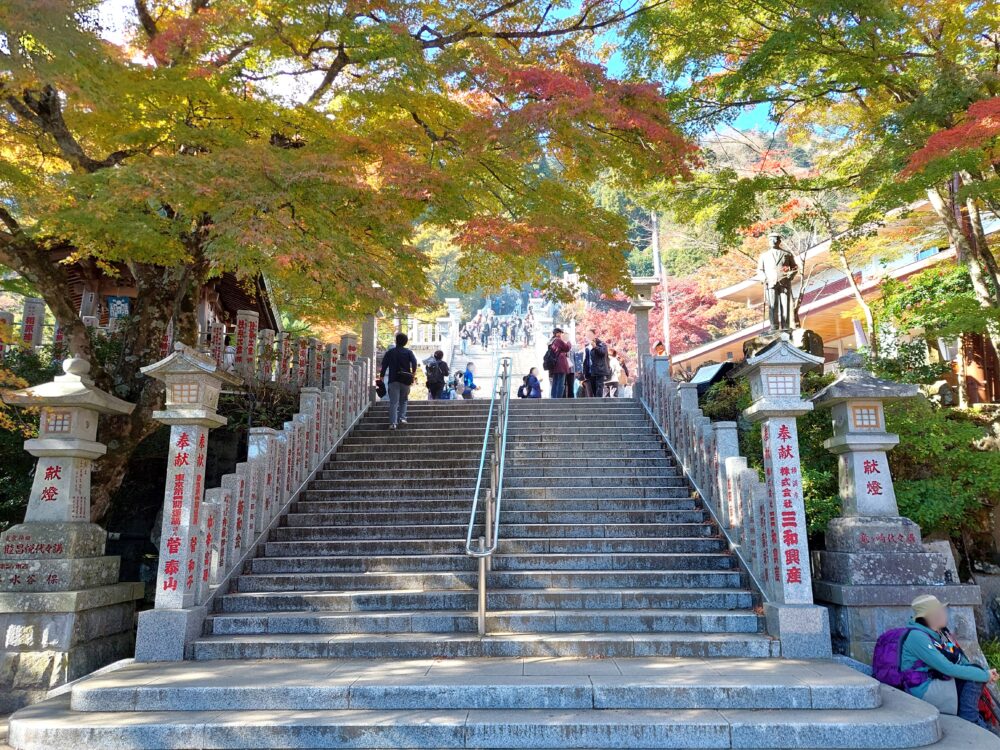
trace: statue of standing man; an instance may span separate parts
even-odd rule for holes
[[[771,330],[787,330],[793,328],[792,301],[792,283],[798,271],[798,265],[792,252],[782,247],[782,237],[778,234],[770,234],[769,238],[771,243],[770,249],[763,253],[758,260],[756,278],[765,285],[765,301],[768,308]]]

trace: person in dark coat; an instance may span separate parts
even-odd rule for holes
[[[591,395],[599,398],[604,396],[605,383],[611,374],[608,347],[598,336],[596,330],[590,330],[591,338],[587,357],[589,364],[588,380],[590,384]]]
[[[570,344],[565,340],[566,335],[563,329],[556,327],[553,332],[553,336],[548,345],[556,355],[555,365],[550,371],[552,379],[551,398],[564,398],[566,391],[567,374],[573,371],[569,361],[568,355],[572,348]]]

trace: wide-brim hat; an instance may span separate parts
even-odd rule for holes
[[[560,334],[565,332],[564,330],[558,327],[557,327],[553,329],[553,335]]]
[[[916,618],[921,618],[925,617],[933,612],[947,608],[947,604],[942,602],[936,597],[932,595],[920,595],[910,603]]]

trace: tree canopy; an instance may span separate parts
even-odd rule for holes
[[[116,441],[95,477],[94,513],[99,517],[132,449],[156,426],[149,417],[161,390],[138,371],[157,357],[169,322],[179,340],[193,342],[197,293],[205,281],[227,270],[249,280],[264,272],[289,313],[313,320],[350,318],[382,308],[419,306],[427,299],[426,258],[416,233],[439,229],[459,243],[459,286],[499,288],[507,283],[543,286],[550,279],[540,259],[556,251],[596,288],[626,286],[627,223],[615,213],[595,206],[590,190],[599,173],[623,185],[686,174],[696,151],[673,126],[658,85],[615,80],[599,61],[598,35],[650,9],[650,4],[590,0],[580,5],[532,0],[300,2],[296,0],[7,0],[0,5],[0,263],[28,280],[52,309],[71,350],[90,358],[99,384],[140,405],[128,418],[105,420],[102,430]],[[70,268],[84,278],[128,273],[138,290],[130,321],[118,334],[122,356],[103,363],[74,306]]]

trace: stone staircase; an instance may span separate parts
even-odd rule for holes
[[[489,402],[412,403],[409,425],[393,434],[385,431],[384,405],[373,409],[291,513],[210,622],[210,633],[193,645],[194,659],[319,657],[640,656],[775,656],[778,643],[765,635],[750,592],[718,533],[669,458],[637,401],[609,400],[515,401],[511,408],[505,497],[501,519],[501,544],[488,578],[488,638],[476,635],[476,565],[464,552],[464,540]]]
[[[745,577],[636,401],[610,400],[524,400],[512,403],[500,547],[489,574],[487,637],[476,634],[476,566],[464,553],[464,538],[489,402],[413,402],[408,426],[389,433],[383,404],[375,405],[300,499],[229,594],[223,595],[185,663],[137,664],[80,682],[64,695],[21,711],[10,723],[14,748],[516,748],[879,748],[996,749],[1000,744],[973,726],[941,722],[935,709],[833,662],[778,660],[778,643],[766,634]]]

